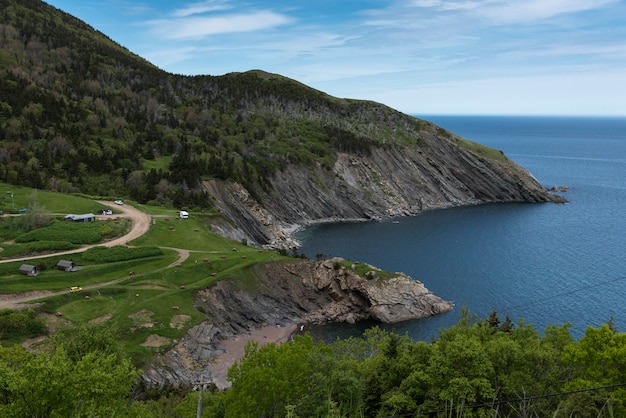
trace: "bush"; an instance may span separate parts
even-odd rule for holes
[[[59,222],[54,223],[49,226],[31,231],[18,236],[15,240],[18,243],[25,243],[37,241],[64,241],[79,245],[92,244],[97,243],[102,240],[101,225],[95,222],[83,223]]]
[[[90,249],[84,252],[81,258],[87,261],[100,263],[111,262],[124,261],[155,256],[159,256],[163,254],[162,250],[157,247],[128,247],[122,246],[106,247],[99,246]]]
[[[29,310],[15,311],[7,309],[0,311],[0,340],[22,338],[29,338],[43,334],[46,328],[43,320],[36,318],[33,310]]]
[[[36,242],[31,242],[26,245],[26,250],[36,252],[47,251],[65,251],[75,249],[79,246],[66,241],[34,241]]]

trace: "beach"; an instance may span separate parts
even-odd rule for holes
[[[259,347],[268,343],[281,343],[289,341],[294,334],[300,329],[296,323],[283,326],[268,326],[256,329],[233,339],[221,341],[217,345],[218,349],[224,350],[224,353],[216,357],[213,364],[209,367],[211,374],[213,383],[221,390],[230,387],[230,382],[227,381],[227,376],[228,370],[234,363],[242,358],[244,354],[246,344],[250,341],[256,341],[259,345]]]

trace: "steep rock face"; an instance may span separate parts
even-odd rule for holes
[[[255,267],[255,275],[261,283],[254,289],[245,290],[230,280],[223,280],[200,294],[202,305],[209,316],[227,333],[236,334],[255,325],[282,325],[289,322],[301,322],[321,324],[332,322],[353,322],[366,319],[371,319],[383,322],[393,322],[424,317],[448,311],[452,305],[431,293],[419,282],[399,272],[395,278],[379,279],[367,279],[342,266],[339,259],[331,259],[323,262],[299,261],[288,263],[270,263]],[[376,276],[376,269],[371,267],[372,277]]]
[[[500,159],[487,158],[457,145],[455,140],[424,133],[425,145],[393,146],[376,148],[367,156],[339,153],[332,170],[319,167],[311,168],[289,167],[272,178],[272,190],[268,193],[261,193],[258,201],[252,198],[243,187],[236,184],[212,182],[206,183],[205,188],[215,200],[217,206],[253,243],[280,247],[297,245],[290,233],[297,227],[319,222],[350,220],[369,220],[389,217],[414,215],[427,209],[495,202],[563,202],[563,198],[548,193],[531,174],[502,155]]]
[[[173,349],[158,358],[145,370],[143,378],[150,384],[161,384],[167,382],[174,384],[196,382],[201,374],[207,375],[212,359],[223,352],[218,347],[219,340],[232,339],[251,330],[270,325],[282,326],[295,323],[307,323],[352,322],[367,319],[388,323],[420,318],[449,311],[453,306],[451,302],[445,301],[431,293],[419,282],[401,273],[391,278],[380,279],[376,268],[372,267],[365,279],[341,264],[341,259],[332,259],[322,262],[304,261],[278,262],[255,266],[253,274],[257,279],[254,288],[246,289],[236,283],[236,279],[220,281],[197,294],[196,304],[206,311],[210,320],[191,329]]]

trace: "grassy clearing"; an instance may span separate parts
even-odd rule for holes
[[[71,223],[58,219],[47,226],[26,231],[20,216],[5,216],[0,218],[0,238],[1,246],[0,259],[6,259],[32,256],[52,250],[70,249],[87,244],[95,244],[106,239],[112,239],[126,233],[130,228],[130,222],[124,219],[113,220],[109,222]]]
[[[234,247],[238,249],[248,248],[240,243],[219,236],[208,230],[203,220],[207,216],[197,215],[184,220],[174,217],[167,216],[154,218],[154,223],[151,227],[149,232],[131,243],[134,245],[141,246],[148,245],[165,246],[169,247],[200,251],[221,252],[227,251]]]
[[[0,282],[3,293],[17,293],[36,290],[59,291],[74,286],[86,287],[121,279],[129,278],[129,272],[133,271],[135,276],[156,270],[163,269],[177,259],[177,253],[170,252],[162,256],[139,260],[131,260],[122,262],[87,265],[82,264],[79,257],[66,257],[66,259],[73,259],[77,265],[82,266],[82,270],[71,272],[59,271],[55,264],[61,257],[32,260],[27,262],[42,268],[40,274],[34,277],[30,277],[19,274],[19,267],[25,262],[0,263]]]
[[[162,206],[155,206],[142,204],[133,202],[132,205],[136,208],[142,211],[151,215],[175,217],[178,217],[179,211],[170,207]]]
[[[374,271],[376,279],[386,279],[398,276],[398,274],[390,272],[379,270],[373,268],[369,265],[365,263],[356,262],[349,260],[344,260],[335,264],[335,268],[343,267],[347,269],[352,271],[358,275],[362,277],[367,277],[368,272]]]
[[[479,143],[465,139],[461,138],[455,137],[455,141],[458,145],[475,153],[486,158],[496,160],[502,162],[509,162],[509,161],[502,152],[496,149],[488,147]]]
[[[154,215],[154,223],[147,234],[131,243],[135,248],[115,247],[109,250],[102,248],[80,253],[4,263],[0,263],[0,287],[3,293],[19,293],[29,291],[52,291],[51,295],[38,300],[37,312],[54,315],[58,312],[63,313],[63,319],[72,323],[113,321],[125,337],[124,345],[138,366],[145,364],[153,355],[169,348],[192,326],[207,318],[193,307],[195,293],[221,279],[234,280],[245,288],[255,284],[255,264],[283,258],[273,251],[262,251],[219,236],[210,231],[210,225],[216,214],[197,214],[192,212],[190,219],[180,220],[176,210],[159,207],[141,207],[143,210]],[[99,222],[76,226],[60,222],[51,227],[37,229],[24,236],[23,241],[42,242],[82,242],[93,233],[92,229],[114,229],[110,234],[119,235],[130,227],[120,219],[115,226]],[[55,213],[80,213],[95,212],[99,205],[85,198],[46,192],[35,192],[38,204]],[[17,231],[13,222],[0,220],[0,236],[3,240],[1,257],[26,253],[28,244],[15,243],[14,239],[27,231]],[[29,277],[19,274],[19,266],[25,263],[40,267],[40,275]],[[70,260],[82,268],[78,271],[68,272],[59,270],[56,265],[60,259]],[[35,193],[27,189],[15,190],[16,206]],[[188,252],[188,258],[178,264],[180,250]],[[83,290],[76,293],[69,293],[70,286],[81,286]]]
[[[161,157],[158,157],[153,160],[144,160],[142,165],[145,170],[149,170],[153,169],[158,170],[169,171],[169,167],[171,162],[173,158],[172,156],[165,156]]]
[[[254,290],[260,274],[264,274],[260,266],[266,262],[290,259],[273,251],[261,250],[222,237],[211,232],[210,224],[218,219],[214,213],[192,213],[189,219],[181,220],[176,210],[141,206],[144,211],[153,214],[154,223],[146,234],[131,243],[134,248],[116,247],[109,250],[101,248],[83,253],[4,263],[0,263],[0,287],[2,293],[17,293],[39,290],[55,292],[35,302],[41,303],[35,311],[53,316],[59,311],[67,322],[74,323],[112,321],[125,337],[123,344],[139,368],[145,365],[153,355],[164,352],[184,336],[188,329],[206,319],[206,315],[194,308],[194,299],[198,291],[206,288],[218,280],[230,280],[243,288]],[[72,207],[83,209],[69,211],[61,202],[69,197],[58,194],[46,195],[46,205],[56,211],[67,212],[86,212],[94,204],[87,199],[75,197]],[[36,239],[63,239],[74,243],[85,233],[79,228],[72,233],[79,235],[70,239],[59,232],[44,229],[31,233]],[[22,263],[33,264],[40,268],[40,274],[34,278],[17,273]],[[78,271],[68,272],[59,270],[56,265],[60,259],[70,260],[83,268]],[[26,244],[7,243],[5,237],[3,257],[23,251]],[[70,286],[81,286],[83,290],[76,293],[69,293]],[[118,226],[122,232],[127,226],[120,220]],[[24,199],[28,192],[24,190],[19,199]],[[4,236],[2,226],[0,218],[0,236]],[[181,254],[187,258],[181,261]]]
[[[7,213],[17,213],[20,209],[27,208],[35,202],[49,211],[53,213],[64,214],[69,214],[98,213],[99,211],[108,207],[101,204],[93,200],[82,197],[47,191],[38,190],[30,188],[18,187],[0,182],[0,209]],[[11,191],[13,194],[13,203],[11,197]]]

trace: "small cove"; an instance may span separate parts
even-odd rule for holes
[[[462,305],[481,318],[496,308],[502,319],[508,314],[515,323],[521,319],[541,331],[548,325],[572,324],[571,333],[578,338],[588,325],[597,326],[612,318],[619,330],[626,328],[626,221],[622,215],[626,200],[626,118],[475,117],[423,117],[465,137],[501,150],[532,173],[544,186],[567,185],[570,190],[564,194],[569,204],[492,204],[428,211],[414,217],[391,219],[379,222],[316,225],[301,232],[298,237],[304,242],[299,251],[313,259],[320,253],[371,263],[386,270],[401,271],[422,282],[434,293],[455,303],[456,307],[452,312],[434,317],[386,326],[417,339],[428,340],[437,334],[437,330],[451,325],[458,321]],[[312,330],[329,340],[338,336],[357,335],[372,323],[335,325]]]

